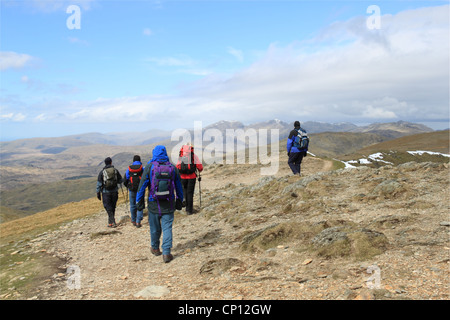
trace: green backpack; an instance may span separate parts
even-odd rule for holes
[[[114,190],[117,186],[118,182],[116,169],[113,166],[103,169],[103,184],[106,190]]]

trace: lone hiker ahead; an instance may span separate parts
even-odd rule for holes
[[[136,203],[138,206],[138,210],[142,210],[144,206],[145,191],[148,186],[149,193],[148,202],[148,216],[150,228],[151,244],[151,253],[157,256],[162,254],[159,248],[161,233],[163,237],[161,248],[164,262],[170,262],[173,258],[171,253],[172,243],[172,227],[175,209],[181,210],[181,204],[183,197],[183,192],[178,169],[170,163],[165,146],[156,146],[153,151],[153,158],[146,164],[136,196]]]
[[[307,155],[308,145],[309,140],[305,131],[300,127],[300,122],[295,120],[294,125],[294,129],[291,131],[287,140],[287,151],[289,159],[288,164],[292,171],[294,175],[300,175],[301,169],[301,164],[303,157]],[[307,138],[303,142],[301,137]]]
[[[107,212],[108,216],[108,227],[116,227],[115,216],[115,212],[116,206],[118,199],[118,184],[122,184],[122,177],[117,169],[112,166],[112,160],[109,156],[104,160],[105,166],[100,172],[98,176],[96,191],[97,191],[97,197],[99,200],[103,200],[104,207]]]

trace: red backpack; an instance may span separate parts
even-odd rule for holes
[[[180,167],[179,172],[182,174],[191,174],[195,172],[197,168],[194,162],[194,156],[193,147],[183,146],[181,150],[179,155],[180,157]]]
[[[130,191],[137,192],[142,177],[143,169],[142,165],[132,165],[128,167],[130,184],[128,186]]]

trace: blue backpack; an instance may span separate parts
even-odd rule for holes
[[[302,150],[307,151],[309,146],[309,138],[305,130],[300,129],[296,131],[299,133],[296,135],[294,139],[293,146],[300,150]]]

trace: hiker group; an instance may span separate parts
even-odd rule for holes
[[[112,165],[112,159],[109,157],[104,160],[105,166],[99,173],[97,183],[97,198],[103,201],[103,205],[108,215],[108,227],[116,227],[115,216],[115,211],[118,199],[118,187],[123,183],[128,190],[131,218],[132,224],[138,228],[142,227],[143,213],[145,205],[145,194],[148,189],[147,206],[151,240],[151,253],[157,256],[163,255],[163,262],[169,262],[174,259],[171,253],[172,243],[172,228],[174,217],[174,211],[185,208],[187,216],[195,213],[193,205],[194,192],[197,178],[200,184],[201,178],[200,173],[203,169],[203,165],[195,153],[193,145],[187,144],[180,149],[177,164],[173,165],[170,161],[165,146],[159,145],[152,150],[152,159],[144,166],[139,155],[134,155],[132,164],[126,169],[125,177],[122,177],[118,170]],[[294,121],[294,129],[290,132],[287,143],[288,164],[294,175],[300,175],[302,159],[308,154],[309,138],[305,130],[301,128],[299,121]],[[200,207],[201,205],[201,192],[200,194]],[[161,235],[163,239],[160,243]],[[160,249],[161,243],[162,253]]]
[[[183,145],[176,167],[170,162],[165,146],[158,145],[153,149],[152,158],[144,167],[139,155],[134,155],[132,164],[127,169],[124,178],[112,164],[112,159],[109,157],[105,159],[105,167],[100,171],[97,181],[97,198],[103,201],[103,205],[108,215],[108,227],[116,227],[115,212],[118,199],[119,187],[123,183],[128,190],[131,218],[132,224],[138,228],[142,227],[143,213],[145,205],[145,193],[148,188],[147,205],[151,239],[151,253],[157,256],[162,255],[165,263],[169,262],[174,258],[171,253],[172,243],[172,228],[175,209],[180,210],[185,206],[187,215],[194,214],[193,201],[196,179],[201,180],[200,173],[204,168],[195,153],[192,145]],[[163,237],[160,251],[160,241]]]

